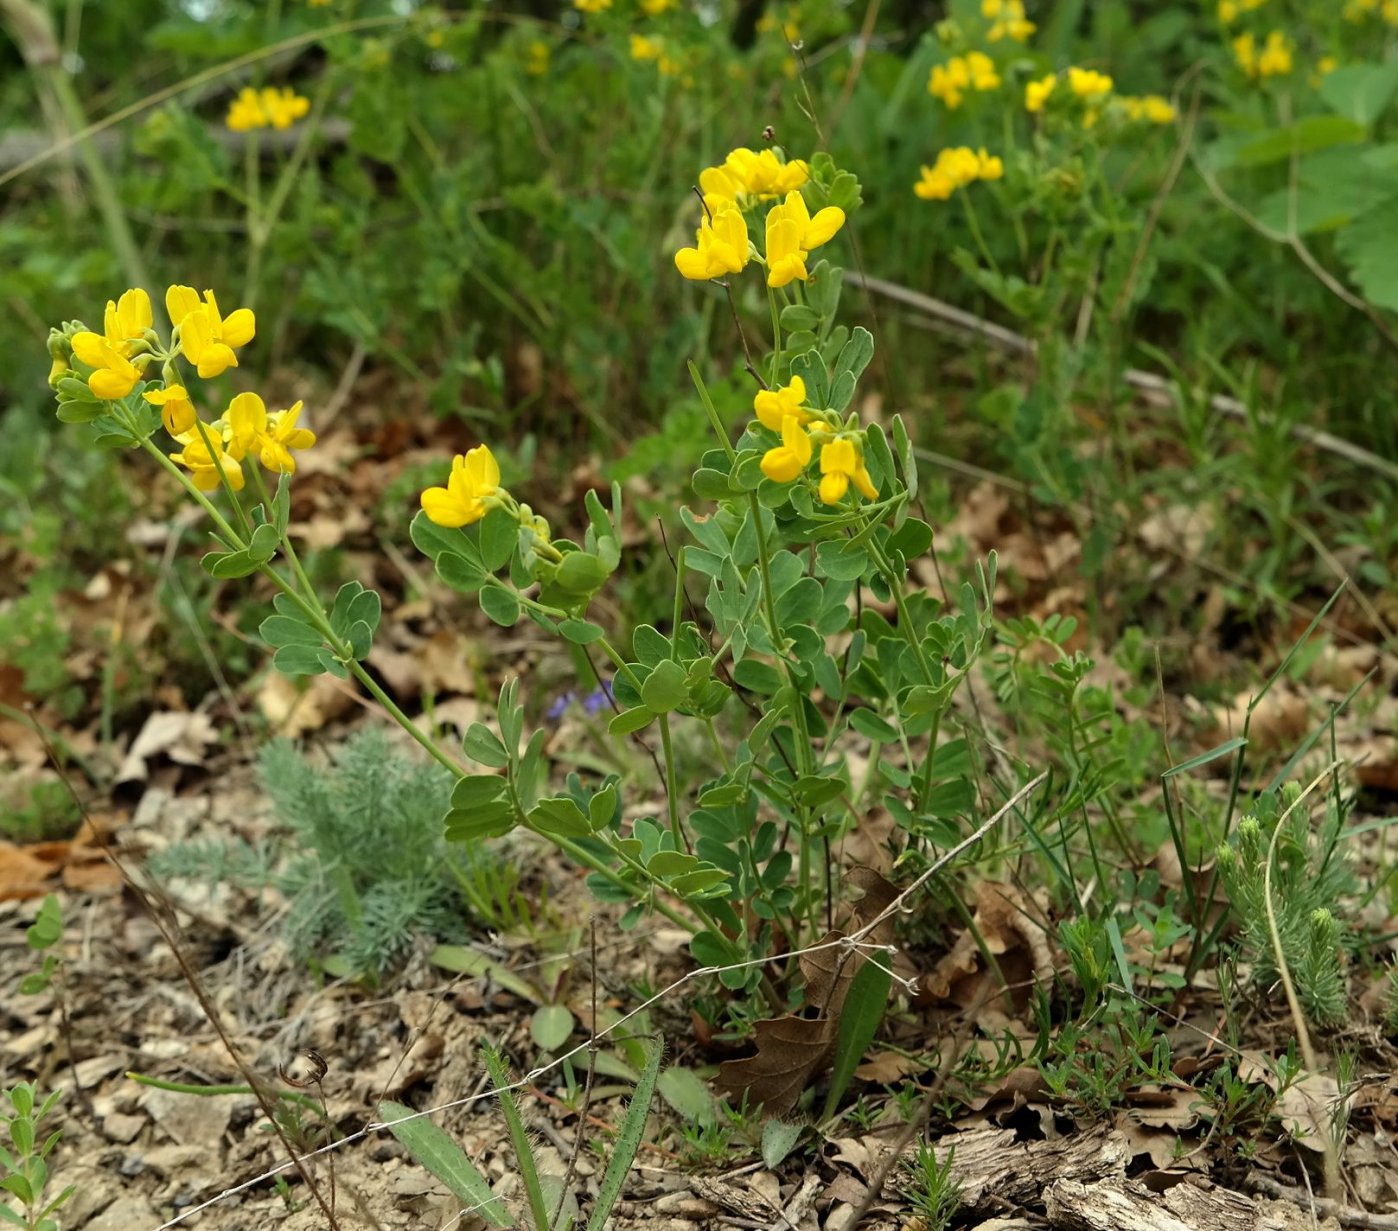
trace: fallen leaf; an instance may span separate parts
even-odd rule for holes
[[[162,754],[177,764],[195,766],[203,764],[206,748],[217,741],[218,731],[204,712],[158,711],[149,716],[127,753],[117,777],[119,783],[143,781],[149,773],[148,760]]]
[[[257,695],[258,708],[273,730],[284,738],[295,739],[320,729],[343,714],[353,703],[354,698],[351,689],[328,675],[313,676],[304,687],[274,670],[266,675]]]
[[[20,900],[44,896],[53,886],[45,884],[56,870],[54,865],[12,842],[0,841],[0,900]]]

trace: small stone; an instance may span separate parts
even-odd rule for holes
[[[120,1197],[102,1213],[87,1223],[86,1231],[129,1231],[133,1228],[149,1226],[156,1222],[155,1212],[145,1198],[132,1194],[128,1194]]]
[[[145,1116],[137,1115],[129,1115],[113,1111],[103,1119],[103,1132],[109,1140],[125,1144],[131,1143],[149,1122]]]

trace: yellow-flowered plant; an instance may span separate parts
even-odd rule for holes
[[[540,40],[532,40],[528,45],[526,51],[525,70],[532,76],[545,76],[549,71],[551,63],[551,50],[548,44]]]
[[[210,379],[237,365],[236,349],[248,344],[255,335],[255,315],[249,308],[238,308],[226,318],[222,317],[213,290],[206,290],[202,302],[197,291],[188,286],[176,285],[168,288],[165,301],[178,349],[196,368],[201,378]]]
[[[494,455],[486,445],[482,444],[454,458],[446,487],[431,487],[422,492],[420,500],[423,512],[434,524],[449,528],[455,528],[473,524],[479,520],[506,495],[500,485],[500,470]]]
[[[1025,86],[1025,107],[1028,112],[1037,114],[1043,111],[1045,105],[1057,86],[1058,80],[1057,74],[1049,74],[1041,78],[1027,82]]]
[[[1268,0],[1219,0],[1217,10],[1219,20],[1225,25],[1234,22],[1241,14],[1255,10],[1265,4]]]
[[[284,130],[309,113],[310,101],[289,87],[265,87],[259,90],[252,87],[244,87],[231,105],[225,121],[230,130],[238,132],[250,131],[269,127]]]
[[[1108,75],[1094,70],[1073,66],[1068,68],[1066,76],[1069,89],[1075,97],[1089,104],[1102,101],[1112,90],[1114,86],[1113,79]]]
[[[573,5],[577,10],[587,14],[597,14],[609,10],[613,4],[613,0],[573,0]]]
[[[931,70],[928,83],[928,92],[953,110],[959,108],[967,91],[988,92],[997,89],[1002,82],[993,60],[983,52],[972,50],[961,56],[952,57],[944,64],[935,65]]]
[[[1268,33],[1260,49],[1252,32],[1244,32],[1233,39],[1232,44],[1235,60],[1245,76],[1258,81],[1272,77],[1289,74],[1293,67],[1293,47],[1290,39],[1282,31],[1274,30]]]
[[[1123,96],[1118,99],[1124,115],[1129,121],[1144,122],[1161,125],[1173,123],[1177,116],[1176,107],[1161,95],[1148,95],[1143,97]]]
[[[715,213],[723,204],[731,204],[745,210],[754,204],[788,194],[801,188],[809,178],[809,167],[802,160],[782,161],[771,148],[757,153],[743,146],[732,151],[720,165],[704,169],[699,176],[699,185],[708,209]]]
[[[732,203],[722,203],[711,219],[707,214],[702,218],[696,239],[697,247],[680,249],[675,255],[675,263],[680,273],[688,279],[703,281],[741,272],[751,258],[747,227],[742,212]]]
[[[839,230],[845,219],[843,211],[836,207],[825,207],[812,218],[799,191],[791,191],[781,204],[769,210],[766,220],[766,257],[768,286],[780,288],[795,280],[805,281],[810,277],[805,263],[811,251],[829,241]]]
[[[92,369],[87,381],[92,394],[103,400],[117,400],[129,394],[141,378],[142,372],[153,356],[148,338],[153,322],[150,300],[146,292],[137,287],[123,293],[118,301],[107,301],[102,335],[81,329],[71,336],[72,355]]]
[[[997,42],[1007,38],[1018,43],[1025,43],[1038,28],[1035,23],[1027,19],[1023,0],[982,0],[981,7],[982,16],[991,22],[986,36],[988,41]]]
[[[922,165],[920,179],[914,186],[914,192],[920,198],[930,200],[948,200],[958,188],[964,187],[978,180],[995,180],[1003,177],[1003,162],[1001,158],[990,154],[983,148],[976,150],[966,147],[955,147],[942,150],[932,166]]]

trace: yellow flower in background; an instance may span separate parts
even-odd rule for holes
[[[658,16],[668,11],[675,6],[677,0],[640,0],[642,10],[649,16]]]
[[[804,427],[814,416],[803,406],[806,396],[806,388],[801,376],[793,376],[789,384],[772,390],[762,389],[755,395],[753,405],[755,415],[762,425],[772,431],[781,432],[783,420],[793,418],[799,427]]]
[[[149,355],[133,355],[134,346],[152,326],[153,318],[149,297],[143,289],[133,288],[123,293],[117,301],[108,300],[104,313],[103,334],[83,330],[72,337],[72,350],[75,358],[95,369],[87,379],[90,390],[97,397],[106,400],[117,400],[129,394],[140,379],[143,368],[150,359]]]
[[[231,131],[242,132],[266,127],[267,120],[257,90],[251,87],[245,87],[239,93],[230,106],[226,119],[226,125]]]
[[[657,40],[638,33],[631,33],[629,37],[631,58],[638,61],[657,60],[663,55],[663,49],[661,43]]]
[[[965,186],[979,179],[998,179],[1003,177],[1003,162],[998,156],[992,156],[983,148],[976,152],[969,147],[955,147],[941,150],[933,167],[922,166],[920,180],[912,188],[918,197],[929,200],[945,200],[950,198],[957,188]]]
[[[1120,99],[1126,119],[1135,122],[1145,121],[1153,124],[1162,125],[1171,123],[1175,120],[1177,113],[1175,107],[1166,99],[1158,94],[1139,97],[1124,97]]]
[[[1114,84],[1112,77],[1094,70],[1071,67],[1067,71],[1069,88],[1076,97],[1090,103],[1099,101],[1111,92]]]
[[[447,487],[432,487],[422,492],[420,499],[423,512],[435,524],[448,528],[456,528],[479,521],[488,510],[487,500],[500,492],[500,473],[498,464],[487,446],[483,444],[454,459]]]
[[[270,127],[286,129],[309,112],[310,100],[298,95],[289,87],[256,89],[245,86],[230,106],[225,125],[232,131],[241,132]]]
[[[1267,35],[1265,44],[1256,61],[1256,75],[1261,79],[1290,73],[1293,67],[1292,44],[1285,34],[1275,29]]]
[[[760,469],[765,476],[776,482],[791,482],[804,472],[813,455],[813,445],[811,439],[792,414],[783,418],[780,428],[782,444],[767,451],[760,461]]]
[[[166,290],[166,309],[172,324],[179,330],[179,349],[195,367],[201,378],[208,379],[219,375],[229,367],[238,365],[235,350],[251,341],[255,334],[255,315],[249,308],[237,309],[226,318],[221,317],[213,291],[205,290],[203,303],[194,288],[173,284]]]
[[[1058,79],[1056,74],[1050,74],[1040,79],[1027,82],[1025,88],[1025,106],[1027,111],[1031,113],[1041,113],[1047,100],[1052,94],[1057,84]]]
[[[820,464],[822,476],[819,487],[820,500],[827,505],[837,505],[845,496],[851,483],[868,499],[873,500],[878,496],[859,451],[852,440],[842,437],[822,446]]]
[[[740,210],[732,203],[725,203],[710,218],[707,214],[702,220],[696,237],[697,247],[680,249],[675,255],[676,267],[684,278],[703,281],[720,277],[725,274],[741,272],[750,259],[749,241],[746,223]]]
[[[999,87],[1001,80],[994,64],[990,57],[980,51],[971,51],[966,54],[965,59],[972,86],[978,91],[990,91]]]
[[[960,106],[964,97],[964,92],[970,87],[970,76],[965,60],[955,56],[944,65],[934,65],[929,76],[928,92],[943,103],[950,109],[954,110]]]
[[[192,429],[198,416],[185,388],[180,385],[167,385],[162,389],[145,391],[142,396],[146,402],[160,408],[163,426],[172,437],[178,438]]]
[[[1219,21],[1226,25],[1235,21],[1240,14],[1252,11],[1261,7],[1268,0],[1219,0],[1217,10]]]
[[[548,74],[551,58],[551,51],[548,43],[536,40],[528,44],[525,68],[530,75],[541,76]]]
[[[995,42],[1008,38],[1015,42],[1025,43],[1038,27],[1031,21],[1027,20],[1023,0],[982,0],[981,7],[982,16],[993,23],[987,33],[988,41]]]
[[[273,128],[284,130],[288,128],[298,119],[308,114],[310,107],[310,99],[297,95],[289,86],[278,89],[268,87],[262,90],[262,104],[269,123]]]
[[[230,487],[235,491],[243,490],[245,479],[240,460],[230,455],[216,428],[206,425],[202,437],[196,426],[175,438],[183,447],[181,452],[170,455],[172,460],[190,470],[192,481],[199,490],[209,492],[221,487],[221,475],[226,476]]]
[[[254,392],[237,394],[230,403],[225,417],[229,436],[229,453],[238,460],[254,452],[267,469],[278,473],[293,474],[297,464],[291,450],[304,450],[314,445],[316,438],[312,431],[296,426],[304,403],[298,400],[291,408],[269,414],[261,397]]]
[[[589,14],[597,14],[612,8],[613,0],[573,0],[574,7],[581,12]]]

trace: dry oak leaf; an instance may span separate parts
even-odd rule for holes
[[[55,865],[26,849],[8,841],[0,841],[0,901],[29,899],[43,896],[52,886],[46,883],[56,870]]]
[[[272,729],[283,738],[293,739],[317,731],[346,712],[354,702],[354,694],[350,686],[328,675],[317,675],[303,686],[273,670],[266,675],[256,697],[258,708]]]
[[[1002,882],[985,879],[976,886],[976,908],[974,919],[987,951],[996,958],[1007,989],[1006,997],[1016,988],[1020,999],[1027,1003],[1027,987],[1032,981],[1042,985],[1052,979],[1053,958],[1043,925],[1038,921],[1043,912],[1030,906],[1016,887]],[[963,1007],[978,1002],[980,985],[985,979],[998,980],[995,970],[980,971],[980,950],[970,929],[966,930],[930,974],[923,977],[918,995],[953,1002]],[[987,1007],[995,1001],[985,999]]]

